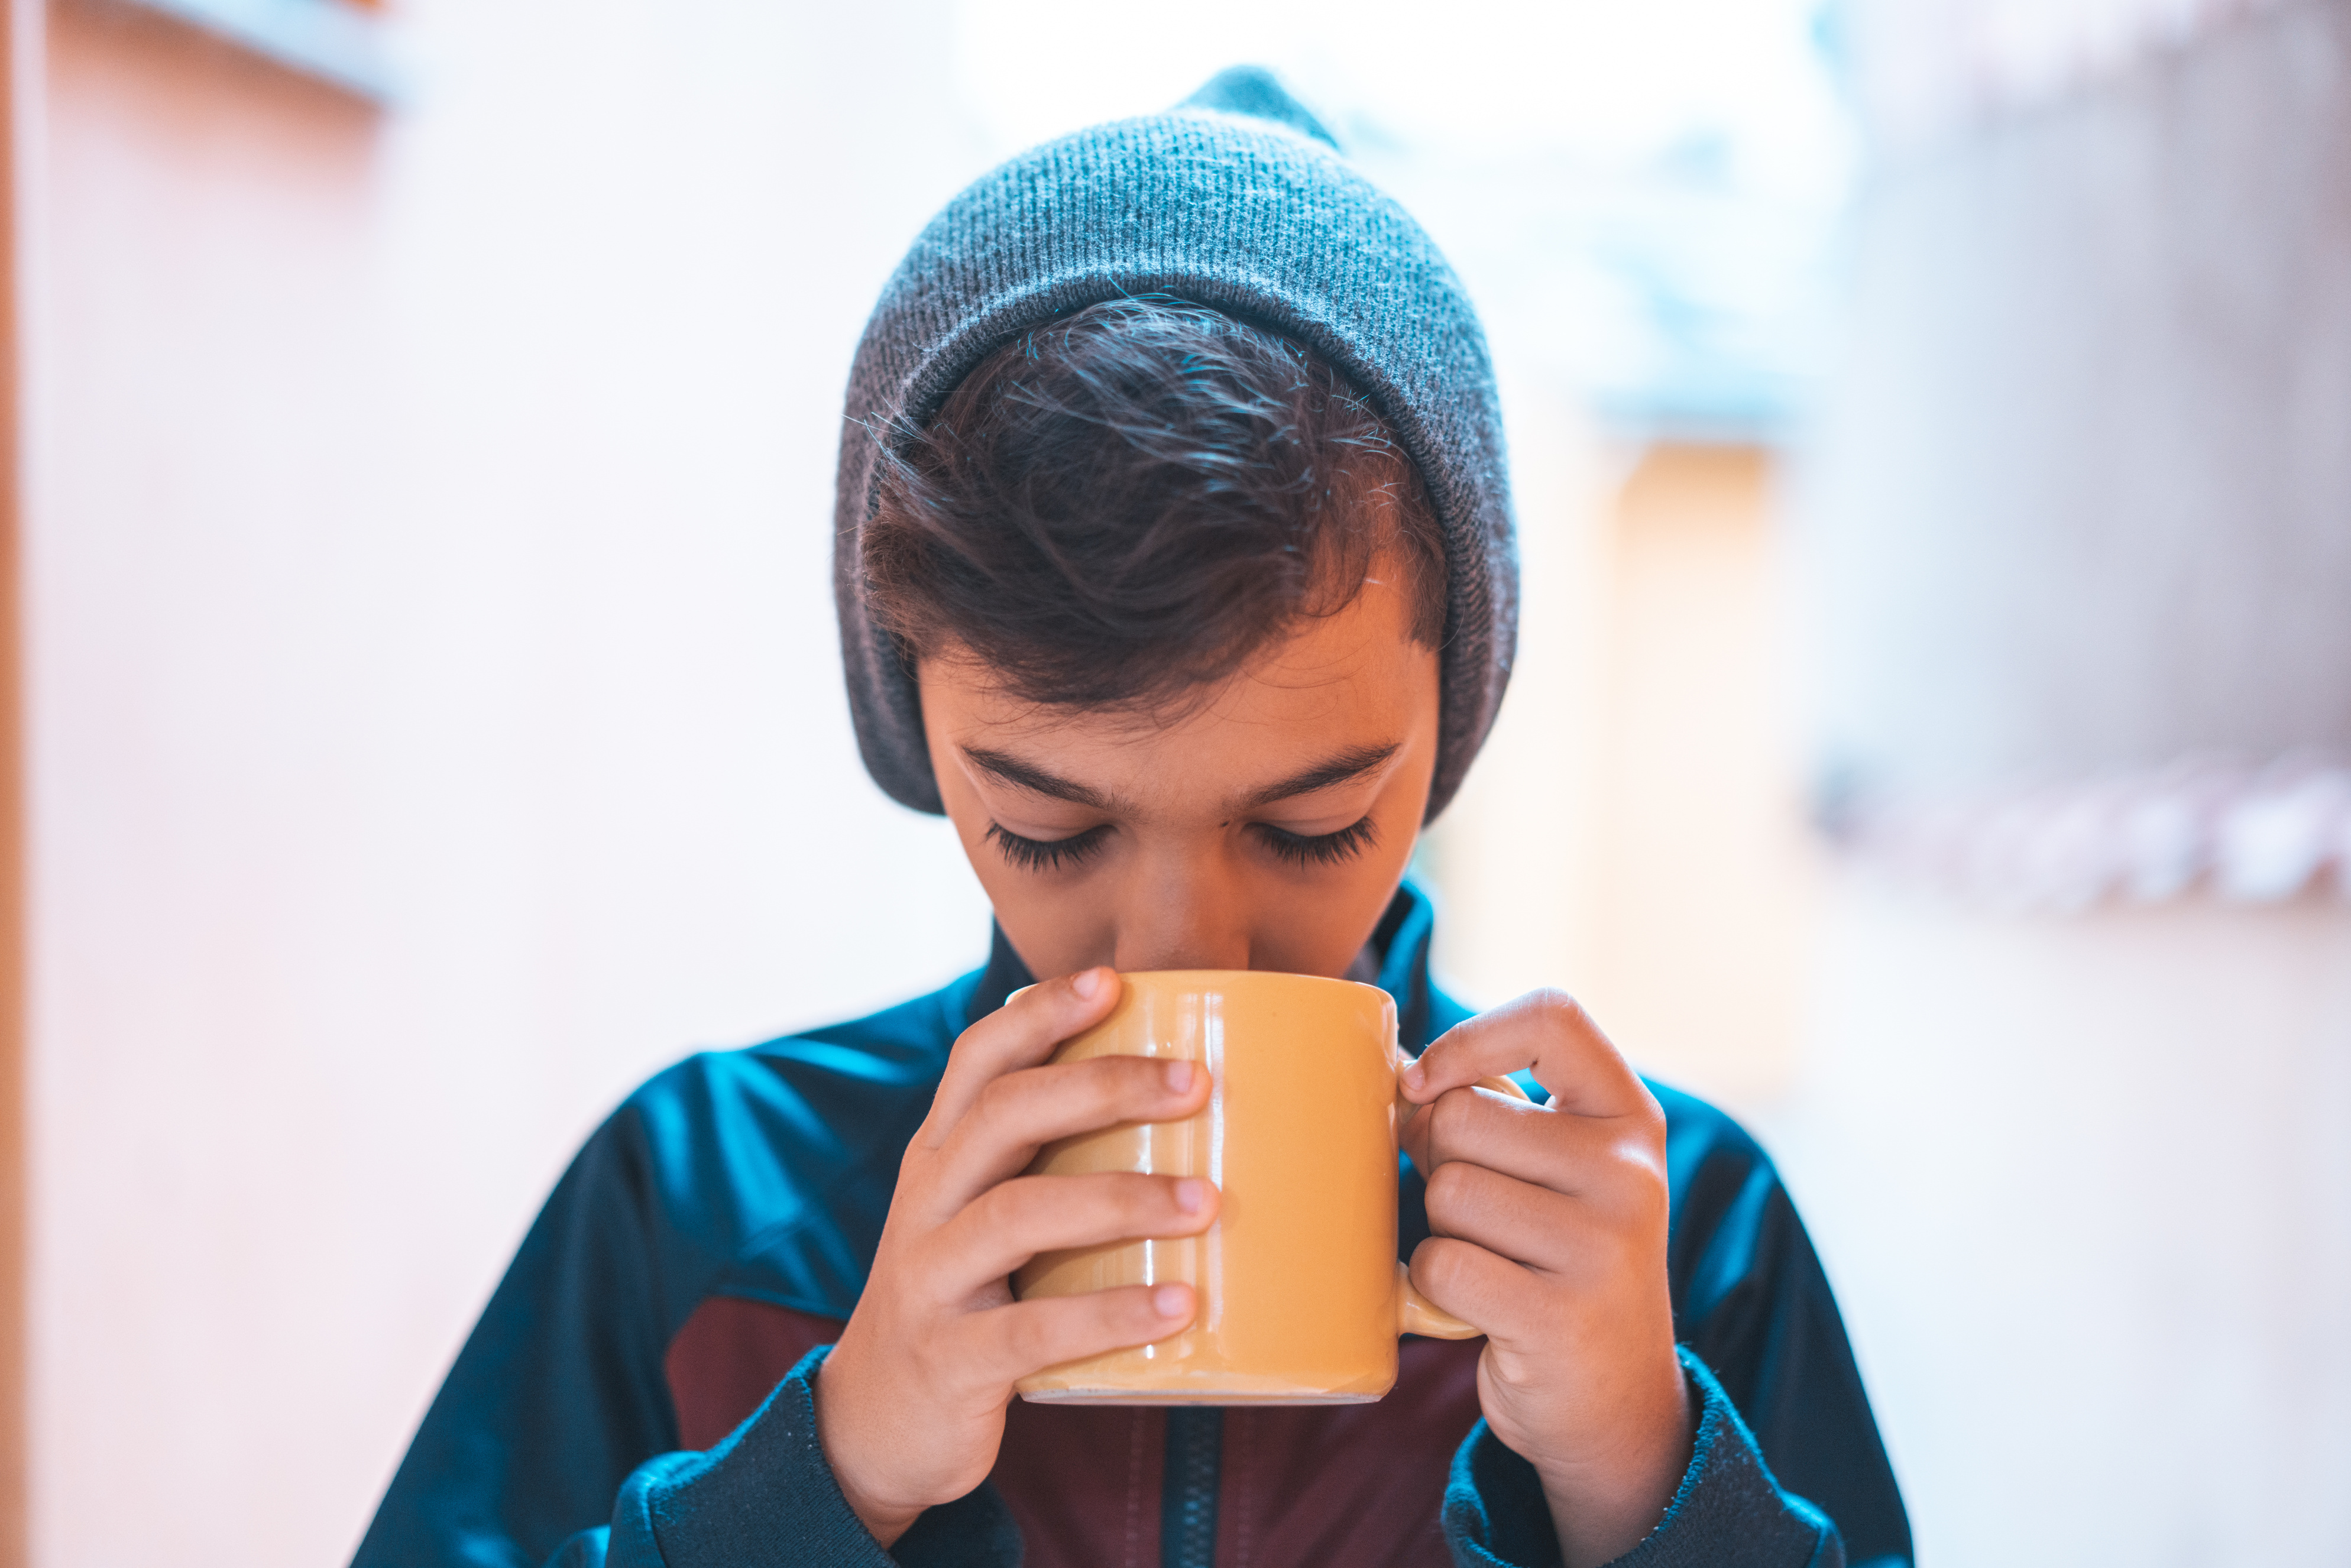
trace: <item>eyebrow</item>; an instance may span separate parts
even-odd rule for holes
[[[1001,783],[1044,797],[1068,801],[1108,812],[1116,812],[1122,805],[1114,797],[1008,754],[979,747],[959,747],[967,762]]]
[[[1238,810],[1254,809],[1355,780],[1384,766],[1401,748],[1399,742],[1354,747],[1337,754],[1324,761],[1250,793],[1238,801]]]
[[[962,756],[977,769],[1006,785],[1044,797],[1071,802],[1114,815],[1126,810],[1120,799],[1008,754],[982,747],[961,747]],[[1353,747],[1239,798],[1233,810],[1251,810],[1357,779],[1386,764],[1401,748],[1400,743]]]

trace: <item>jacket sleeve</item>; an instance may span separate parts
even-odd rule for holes
[[[1905,1568],[1914,1560],[1906,1511],[1831,1287],[1787,1189],[1765,1152],[1725,1114],[1691,1097],[1651,1082],[1668,1121],[1668,1165],[1673,1191],[1668,1260],[1677,1340],[1699,1416],[1692,1461],[1663,1521],[1621,1563],[1622,1568],[1667,1568],[1672,1565]],[[1532,1568],[1559,1562],[1550,1515],[1531,1466],[1501,1445],[1481,1421],[1456,1458],[1444,1508],[1445,1529],[1459,1563]]]
[[[818,1440],[812,1380],[830,1347],[820,1347],[806,1356],[737,1430],[707,1452],[666,1454],[638,1469],[621,1485],[610,1528],[581,1532],[565,1542],[547,1568],[1018,1568],[1022,1552],[1017,1526],[995,1489],[985,1485],[957,1501],[932,1509],[886,1552],[864,1527],[841,1496]]]
[[[664,1297],[665,1281],[705,1271],[662,1218],[655,1172],[640,1118],[626,1106],[589,1139],[542,1208],[431,1405],[355,1555],[352,1568],[538,1568],[565,1538],[611,1517],[616,1488],[645,1457],[679,1447],[676,1420],[663,1371],[663,1355],[678,1312]]]
[[[643,1084],[589,1139],[544,1206],[433,1401],[357,1552],[352,1568],[541,1568],[559,1553],[612,1552],[616,1500],[630,1489],[655,1521],[661,1498],[699,1495],[674,1474],[696,1461],[663,1459],[684,1446],[664,1362],[677,1333],[701,1303],[751,1267],[763,1290],[808,1302],[852,1302],[887,1204],[899,1152],[929,1102],[942,1013],[961,1017],[960,993],[952,989],[853,1027],[842,1040],[799,1036],[741,1051],[697,1053]]]
[[[1705,1364],[1686,1348],[1679,1353],[1698,1415],[1692,1458],[1663,1519],[1650,1535],[1615,1563],[1614,1568],[1844,1568],[1845,1555],[1835,1526],[1814,1505],[1784,1490],[1774,1479],[1746,1424]],[[1554,1568],[1562,1561],[1546,1500],[1531,1465],[1501,1443],[1481,1419],[1456,1456],[1443,1506],[1444,1531],[1459,1568]]]
[[[1834,1521],[1852,1563],[1897,1568],[1914,1559],[1907,1513],[1831,1285],[1789,1193],[1768,1157],[1742,1136],[1719,1138],[1701,1156],[1683,1159],[1668,1268],[1674,1279],[1677,1339],[1711,1373],[1782,1487],[1810,1500]],[[1669,1165],[1686,1153],[1669,1146]]]

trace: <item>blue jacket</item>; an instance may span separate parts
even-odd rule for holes
[[[1552,1522],[1531,1466],[1496,1440],[1475,1409],[1474,1343],[1406,1341],[1398,1388],[1378,1405],[1283,1410],[1110,1410],[1015,1404],[997,1473],[973,1495],[929,1511],[886,1553],[844,1505],[814,1435],[811,1378],[831,1337],[855,1305],[890,1203],[896,1170],[958,1034],[1029,977],[998,933],[989,965],[936,992],[858,1021],[680,1062],[635,1092],[589,1141],[550,1197],[434,1400],[358,1552],[353,1568],[885,1568],[889,1564],[1201,1568],[1237,1562],[1544,1565],[1559,1561]],[[1622,1562],[1628,1568],[1909,1563],[1907,1521],[1832,1294],[1794,1208],[1766,1155],[1729,1118],[1694,1098],[1652,1083],[1667,1118],[1672,1215],[1668,1259],[1677,1339],[1700,1416],[1693,1458],[1663,1522]],[[1415,1051],[1469,1014],[1428,980],[1429,904],[1407,885],[1374,938],[1406,1048]],[[1400,1162],[1400,1256],[1428,1233],[1418,1175]]]

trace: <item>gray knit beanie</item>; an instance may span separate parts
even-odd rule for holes
[[[1510,675],[1516,632],[1517,561],[1499,406],[1483,332],[1458,278],[1419,225],[1352,168],[1319,123],[1261,69],[1227,70],[1174,111],[1087,129],[1019,155],[965,189],[924,231],[884,289],[852,362],[837,485],[834,578],[850,700],[862,754],[872,776],[894,800],[925,812],[943,810],[925,742],[914,675],[895,643],[870,619],[862,590],[860,538],[876,506],[877,439],[927,423],[962,379],[998,346],[1055,318],[1105,300],[1153,292],[1181,298],[1283,334],[1332,363],[1369,396],[1419,469],[1445,537],[1449,600],[1442,653],[1439,753],[1427,816],[1449,801],[1489,729]]]

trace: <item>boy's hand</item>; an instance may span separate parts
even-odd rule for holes
[[[1058,1045],[1105,1017],[1122,991],[1115,971],[1101,967],[1033,988],[964,1032],[952,1051],[931,1112],[907,1148],[872,1272],[852,1316],[817,1378],[819,1438],[844,1498],[885,1549],[927,1508],[962,1497],[984,1479],[995,1463],[1014,1380],[1051,1364],[1161,1339],[1182,1329],[1196,1312],[1191,1287],[1169,1283],[1014,1302],[1008,1276],[1039,1252],[1142,1238],[1172,1238],[1200,1232],[1215,1218],[1218,1195],[1205,1180],[1134,1174],[1026,1176],[1021,1174],[1044,1143],[1126,1122],[1176,1121],[1197,1113],[1208,1098],[1208,1075],[1192,1063],[1119,1056],[1048,1066]]]
[[[1498,1438],[1531,1463],[1541,1479],[1567,1568],[1604,1563],[1633,1548],[1659,1522],[1692,1452],[1692,1415],[1675,1345],[1667,1268],[1668,1196],[1663,1112],[1634,1071],[1573,998],[1538,991],[1448,1030],[1405,1075],[1407,1098],[1428,1107],[1407,1123],[1403,1141],[1426,1179],[1431,1235],[1411,1260],[1414,1282],[1437,1304],[1488,1331],[1479,1372],[1481,1407]],[[1529,1070],[1551,1093],[1549,1105],[1531,1105],[1468,1087],[1479,1077]]]

